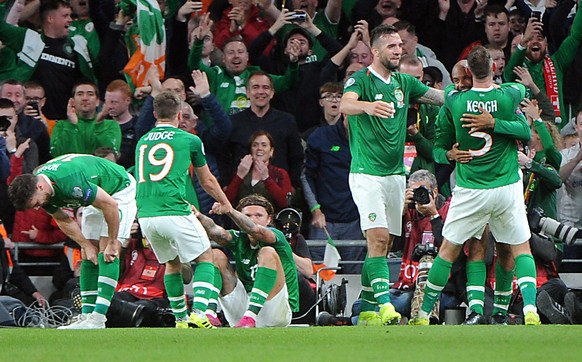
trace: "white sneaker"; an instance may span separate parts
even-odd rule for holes
[[[61,326],[56,329],[62,330],[73,329],[78,329],[77,326],[85,322],[90,314],[80,314],[75,317],[73,317],[73,322],[68,325]]]
[[[105,329],[106,327],[105,323],[107,319],[104,315],[99,314],[95,313],[91,313],[93,314],[90,314],[86,321],[77,328],[75,329]]]
[[[106,329],[105,323],[106,321],[106,317],[99,314],[92,313],[87,316],[83,321],[72,324],[63,328],[58,329],[78,330],[101,329]]]

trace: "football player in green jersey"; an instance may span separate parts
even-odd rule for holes
[[[286,327],[291,323],[292,312],[299,311],[299,296],[296,266],[292,249],[281,231],[269,226],[273,216],[273,206],[262,196],[255,194],[242,198],[236,210],[224,213],[238,225],[241,231],[226,230],[215,224],[213,220],[198,212],[196,214],[212,240],[232,251],[236,264],[236,271],[232,270],[226,255],[218,249],[214,250],[215,263],[219,269],[222,278],[221,285],[215,285],[220,291],[220,304],[230,325],[239,328],[270,327]],[[219,205],[215,204],[211,213],[222,214]]]
[[[200,223],[194,216],[186,199],[186,183],[190,182],[189,169],[192,164],[203,189],[218,202],[217,212],[229,212],[232,207],[217,181],[207,166],[202,143],[199,137],[178,128],[182,115],[182,101],[174,91],[164,91],[154,98],[154,115],[157,119],[156,126],[139,139],[136,149],[136,162],[138,218],[144,235],[150,243],[160,263],[166,263],[166,272],[164,281],[172,310],[176,318],[176,328],[188,328],[189,323],[201,328],[214,328],[205,313],[210,298],[215,277],[212,252],[208,237]],[[195,260],[197,264],[193,282],[194,297],[192,311],[189,318],[183,296],[184,290],[181,274],[181,263],[187,263]],[[197,87],[191,87],[192,91],[203,98],[210,95],[208,82],[205,74],[195,70],[192,74]]]
[[[82,313],[76,323],[58,328],[67,329],[105,329],[106,316],[119,276],[119,261],[118,254],[121,243],[129,239],[131,227],[136,215],[135,192],[135,179],[120,166],[108,160],[89,155],[68,154],[56,158],[42,165],[32,174],[26,174],[16,177],[9,187],[9,196],[16,209],[21,210],[42,207],[52,215],[60,229],[69,237],[81,246],[83,258],[80,278],[82,302]],[[62,208],[77,208],[85,205],[81,228]]]
[[[348,116],[350,149],[352,154],[349,181],[351,191],[360,215],[360,222],[367,239],[368,253],[362,271],[362,313],[359,320],[359,324],[397,324],[400,320],[400,314],[395,311],[389,296],[389,273],[387,265],[386,256],[391,247],[394,236],[401,236],[401,211],[404,205],[405,175],[403,159],[408,107],[411,100],[420,103],[443,104],[443,91],[428,87],[412,76],[395,72],[398,67],[402,51],[402,41],[394,26],[380,25],[372,31],[371,42],[374,59],[370,66],[355,73],[346,81],[340,107],[342,112]],[[380,315],[375,313],[376,304],[380,306]]]
[[[466,240],[481,236],[487,223],[500,246],[508,249],[508,254],[514,258],[517,278],[524,302],[524,321],[526,325],[539,325],[540,321],[535,304],[536,290],[536,270],[529,246],[530,233],[523,198],[523,189],[517,157],[516,140],[528,141],[532,133],[524,117],[511,117],[520,112],[518,107],[525,94],[525,88],[518,84],[507,84],[495,87],[493,81],[494,64],[488,51],[483,46],[477,46],[470,53],[467,60],[473,81],[472,89],[462,92],[451,90],[447,92],[444,116],[438,123],[439,130],[435,147],[441,142],[450,144],[456,140],[460,149],[470,150],[473,157],[469,162],[457,164],[457,184],[443,232],[444,240],[438,255],[430,271],[422,307],[417,317],[411,320],[410,324],[428,324],[428,315],[448,279],[452,263],[459,254]]]

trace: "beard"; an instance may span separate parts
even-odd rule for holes
[[[400,63],[395,63],[388,59],[382,59],[381,64],[387,69],[392,72],[398,70],[399,64]]]

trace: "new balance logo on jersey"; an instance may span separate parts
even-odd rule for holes
[[[376,94],[375,96],[375,100],[381,100],[383,97],[383,95],[381,94]]]
[[[474,101],[468,100],[467,103],[467,112],[472,112],[476,113],[480,112],[479,108],[480,108],[490,113],[492,112],[496,112],[498,109],[497,102],[496,100],[486,101],[485,102],[481,101]]]
[[[156,140],[172,140],[175,133],[174,131],[165,131],[163,132],[153,132],[148,134],[145,139],[146,141],[149,140],[151,141]]]

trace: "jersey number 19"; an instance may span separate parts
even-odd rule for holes
[[[147,160],[151,166],[163,166],[160,172],[156,173],[149,173],[148,176],[149,180],[155,182],[162,180],[171,170],[174,159],[174,152],[171,146],[165,143],[160,143],[153,146],[147,153]],[[138,182],[141,183],[146,182],[144,175],[144,156],[149,145],[145,144],[140,146],[139,151],[139,160],[138,158],[139,166],[139,178]],[[165,155],[159,159],[155,157],[155,152],[161,149],[165,151]]]

